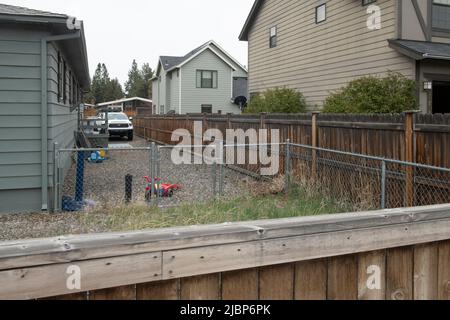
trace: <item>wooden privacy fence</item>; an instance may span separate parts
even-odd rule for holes
[[[64,299],[266,299],[450,299],[450,204],[410,209],[398,209],[381,211],[262,221],[125,233],[75,236],[10,242],[0,244],[0,299],[32,299],[41,298]],[[72,287],[70,278],[78,268],[80,287]]]
[[[274,114],[248,115],[178,115],[162,116],[143,114],[138,114],[135,119],[135,129],[137,134],[148,139],[167,144],[176,144],[170,140],[175,129],[185,129],[193,133],[193,121],[202,121],[204,131],[211,128],[218,129],[225,133],[226,129],[279,129],[282,143],[289,139],[294,143],[329,149],[356,153],[430,165],[450,168],[450,115],[428,115],[409,113],[398,115],[336,115],[315,113],[311,115],[302,114],[298,115]]]

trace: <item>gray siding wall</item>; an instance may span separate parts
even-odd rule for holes
[[[3,26],[0,32],[0,213],[10,212],[18,204],[26,210],[36,207],[40,208],[40,192],[41,182],[41,167],[40,96],[41,85],[40,80],[40,38],[47,34],[43,31],[32,31],[28,29],[14,29]],[[20,192],[5,191],[13,189],[29,189],[26,197]]]
[[[197,113],[201,112],[201,104],[213,105],[213,112],[216,113],[220,110],[224,113],[240,113],[239,108],[231,103],[232,93],[232,81],[233,69],[219,58],[210,50],[205,51],[182,67],[181,71],[182,99],[182,114],[191,113]],[[218,70],[218,89],[206,89],[196,88],[196,70]]]
[[[179,106],[180,108],[179,101],[179,90],[180,88],[179,73],[177,73],[177,70],[171,72],[171,79],[169,76],[167,81],[170,83],[170,93],[169,91],[170,99],[170,110],[174,110],[177,113],[179,113]]]
[[[375,3],[382,8],[382,30],[369,30],[366,25],[369,16],[359,0],[327,0],[327,22],[315,24],[315,7],[322,2],[314,0],[299,1],[295,0],[265,0],[249,33],[249,93],[261,92],[269,88],[285,86],[299,90],[304,94],[311,108],[320,108],[331,91],[339,89],[353,79],[368,75],[385,75],[389,70],[399,72],[411,79],[415,79],[415,63],[410,59],[405,57],[388,47],[387,39],[396,38],[397,14],[396,0],[380,0]],[[278,44],[276,48],[269,49],[269,28],[274,26],[278,27]]]
[[[40,39],[49,34],[44,31],[32,30],[28,28],[9,28],[2,26],[0,33],[0,213],[6,213],[30,211],[39,211],[41,207],[41,116],[41,47]],[[73,146],[77,117],[76,113],[70,113],[68,105],[62,105],[57,102],[57,66],[54,60],[56,50],[54,45],[49,44],[48,49],[48,88],[49,99],[48,110],[49,182],[51,187],[53,168],[53,155],[52,148],[54,140],[64,147]]]

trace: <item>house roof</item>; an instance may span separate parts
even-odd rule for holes
[[[31,9],[23,7],[15,6],[4,4],[0,4],[0,14],[13,15],[35,16],[44,17],[66,18],[68,17],[67,15],[55,13],[44,11]]]
[[[244,41],[248,41],[248,34],[251,27],[264,1],[262,0],[255,0],[255,1],[251,10],[249,14],[241,32],[239,36],[239,40]]]
[[[107,106],[111,105],[118,104],[131,101],[140,101],[152,104],[152,100],[147,99],[138,97],[133,97],[131,98],[127,98],[111,101],[98,104],[97,105],[98,107]]]
[[[56,38],[50,40],[57,41],[61,46],[61,48],[68,60],[71,64],[81,86],[84,90],[88,90],[90,86],[90,77],[88,63],[87,53],[83,22],[81,20],[79,30],[71,30],[68,26],[69,15],[49,12],[22,7],[3,4],[0,4],[0,22],[4,22],[11,26],[22,24],[28,24],[45,26],[50,32],[50,36],[72,35],[79,34],[76,38],[63,40]]]
[[[180,57],[181,56],[160,56],[160,62],[165,72],[181,67],[188,62],[204,51],[204,50],[209,49],[214,53],[226,63],[228,64],[233,68],[235,66],[230,65],[228,61],[224,59],[225,58],[212,47],[213,45],[220,50],[227,57],[241,68],[246,71],[248,70],[243,66],[236,60],[224,50],[215,42],[216,41],[211,40],[194,49],[184,56]],[[156,76],[151,79],[157,78]]]
[[[411,58],[418,60],[432,59],[441,60],[450,60],[450,44],[420,41],[404,40],[394,40],[390,39],[392,40],[388,40],[390,47]]]

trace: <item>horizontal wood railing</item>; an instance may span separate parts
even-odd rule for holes
[[[277,299],[450,299],[450,205],[426,207],[275,220],[267,220],[207,226],[199,226],[125,233],[99,234],[7,242],[0,244],[0,299],[31,299],[55,297],[69,299]],[[68,271],[74,265],[81,270],[81,288],[72,290],[67,287]],[[370,275],[366,270],[374,265],[379,267],[381,285],[380,289],[369,289],[366,284]]]

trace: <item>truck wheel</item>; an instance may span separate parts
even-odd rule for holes
[[[129,141],[133,141],[133,132],[129,132],[131,133],[128,133],[128,139]]]

